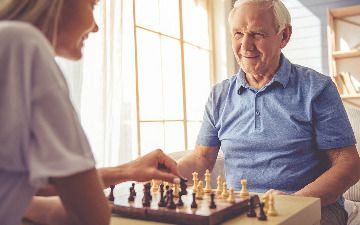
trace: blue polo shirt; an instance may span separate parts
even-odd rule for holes
[[[242,70],[237,74],[213,87],[206,106],[202,125],[197,140],[197,144],[208,146],[220,146],[224,154],[226,179],[229,186],[235,189],[241,189],[240,179],[247,179],[249,191],[264,192],[272,188],[291,193],[298,191],[321,175],[329,166],[324,154],[326,150],[353,145],[356,143],[353,132],[336,87],[330,78],[311,69],[290,63],[288,59],[281,55],[280,67],[270,82],[259,90],[250,87]]]

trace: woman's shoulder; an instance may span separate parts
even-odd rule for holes
[[[48,41],[41,31],[34,26],[29,23],[16,21],[0,21],[0,39],[1,41],[0,48],[5,47],[9,47],[13,45],[19,46],[20,45],[24,47],[27,46],[34,46],[44,48],[50,48]]]

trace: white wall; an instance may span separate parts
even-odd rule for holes
[[[360,0],[282,0],[289,10],[292,18],[293,34],[291,41],[283,51],[286,56],[294,63],[310,67],[318,71],[328,75],[329,71],[328,64],[328,48],[326,28],[327,24],[327,8],[335,8],[348,6],[358,4],[360,4]]]

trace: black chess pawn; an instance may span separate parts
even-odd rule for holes
[[[133,202],[134,200],[134,193],[133,195],[134,191],[133,193],[133,187],[130,187],[129,190],[130,193],[128,199],[129,202]]]
[[[215,209],[216,207],[215,200],[214,202],[215,194],[213,193],[211,193],[210,198],[211,196],[211,201],[209,207],[211,209]]]
[[[169,195],[169,201],[167,207],[169,209],[176,209],[176,205],[173,198],[173,190],[170,190]]]
[[[151,191],[151,183],[149,182],[150,183],[146,183],[144,186],[145,190],[146,188],[146,192],[148,195],[150,200],[152,200],[152,197],[150,189]]]
[[[181,189],[180,193],[183,195],[187,195],[187,183],[186,185],[187,180],[183,178],[180,178],[180,189]]]
[[[144,190],[144,195],[142,201],[143,207],[149,207],[150,205],[150,197],[148,192],[150,191],[146,188]]]
[[[108,197],[108,200],[113,202],[114,200],[114,196],[113,192],[115,187],[115,185],[110,185],[110,193]]]
[[[267,217],[264,211],[264,205],[266,204],[262,203],[259,203],[260,211],[259,215],[258,220],[265,221],[267,220]]]
[[[248,203],[248,208],[249,206],[247,216],[250,217],[256,217],[255,206],[254,202],[254,198],[255,197],[251,196]]]
[[[192,193],[192,195],[193,199],[191,204],[191,208],[197,208],[196,197],[196,193]]]
[[[133,190],[132,188],[133,192],[133,196],[136,196],[135,185],[135,183],[132,183],[132,186]]]
[[[184,205],[183,201],[182,200],[182,195],[183,195],[180,191],[179,196],[179,198],[177,203],[177,207],[178,206],[180,207]]]
[[[164,184],[162,183],[158,186],[160,187],[160,191],[163,190],[164,192]]]
[[[162,188],[160,188],[160,199],[158,205],[160,207],[165,207],[166,206],[165,202],[164,193],[164,189]]]
[[[170,191],[168,187],[166,190],[165,198],[164,196],[165,202],[166,206],[167,205],[170,199],[169,198]]]

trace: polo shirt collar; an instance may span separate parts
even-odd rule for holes
[[[291,64],[289,60],[281,53],[280,60],[280,66],[276,73],[275,74],[272,80],[269,84],[274,83],[279,83],[285,89],[289,81],[290,76]],[[243,70],[241,68],[236,76],[237,77],[236,82],[238,90],[238,94],[241,94],[245,88],[249,88],[249,86],[245,78],[245,74]]]

